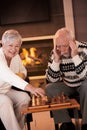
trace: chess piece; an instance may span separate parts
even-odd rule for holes
[[[57,103],[61,103],[61,98],[58,94],[57,99]]]
[[[43,96],[41,99],[41,103],[42,105],[46,105],[48,102],[48,97],[47,96]]]
[[[64,104],[66,100],[65,94],[64,96],[64,92],[62,92],[61,96],[61,100]]]
[[[32,95],[32,106],[35,106],[36,105],[35,96],[36,95]]]
[[[52,103],[52,97],[48,96],[47,98],[47,102],[48,104]]]
[[[41,105],[41,98],[38,96],[36,99],[36,105]]]
[[[52,99],[52,101],[51,101],[53,104],[57,102],[57,97],[55,95]]]

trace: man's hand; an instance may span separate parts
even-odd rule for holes
[[[60,58],[60,55],[61,53],[58,47],[56,46],[58,45],[54,45],[53,54],[54,52],[54,60],[55,62],[59,62]]]
[[[71,49],[71,56],[73,57],[77,55],[78,55],[78,49],[76,45],[75,41],[71,41],[70,40],[69,45]]]

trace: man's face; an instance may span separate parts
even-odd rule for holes
[[[5,56],[9,58],[13,58],[14,56],[18,54],[21,46],[19,42],[17,41],[15,41],[12,43],[3,44],[2,46]]]
[[[58,38],[60,39],[56,39],[56,47],[57,51],[60,51],[60,55],[63,56],[68,57],[70,54],[70,50],[69,43],[68,39],[62,38]]]

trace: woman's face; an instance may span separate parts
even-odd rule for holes
[[[2,45],[3,50],[6,57],[11,59],[16,55],[18,54],[20,49],[21,45],[18,41],[14,41],[13,43],[9,43],[5,44]]]

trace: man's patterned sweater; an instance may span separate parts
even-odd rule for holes
[[[76,44],[78,48],[78,55],[74,56],[73,58],[71,57],[65,58],[67,57],[62,57],[62,59],[58,62],[60,63],[55,63],[53,59],[54,57],[54,55],[52,51],[49,58],[49,59],[47,71],[46,69],[46,77],[49,82],[53,82],[62,81],[68,86],[72,87],[76,87],[80,86],[83,80],[85,79],[87,70],[87,43],[85,42],[80,42],[76,41]]]

